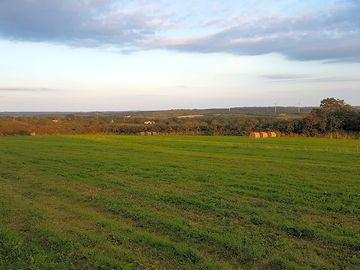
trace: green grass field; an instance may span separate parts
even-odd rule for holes
[[[54,136],[50,137],[0,137],[0,269],[294,269],[360,269],[360,155],[357,151],[358,141],[286,138],[249,141],[241,137],[176,137],[96,136]]]

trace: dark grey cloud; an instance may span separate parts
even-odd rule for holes
[[[229,53],[239,55],[259,55],[273,53],[279,53],[291,59],[302,60],[322,60],[331,62],[344,61],[360,62],[360,1],[350,0],[339,0],[337,7],[315,12],[289,16],[284,15],[272,16],[256,14],[255,18],[238,16],[230,20],[225,20],[227,24],[212,22],[213,29],[221,29],[204,36],[195,36],[185,39],[176,39],[167,31],[171,26],[179,31],[185,22],[181,20],[183,14],[173,14],[173,18],[167,17],[160,11],[170,5],[168,1],[151,2],[157,8],[147,9],[150,1],[136,0],[131,1],[117,0],[8,0],[0,0],[0,37],[17,40],[59,43],[74,46],[112,46],[125,53],[130,53],[137,50],[158,49],[165,49],[189,52],[212,53]],[[202,18],[201,14],[194,13],[190,15]],[[226,8],[226,1],[222,5]],[[175,7],[177,2],[172,2]]]
[[[129,9],[123,10],[116,5],[120,5],[118,1],[106,0],[63,0],[59,1],[43,0],[0,0],[0,35],[6,38],[19,40],[53,42],[62,43],[78,46],[91,46],[114,45],[123,47],[132,46],[146,39],[149,35],[153,35],[155,30],[159,25],[143,13]]]
[[[242,21],[236,25],[220,31],[214,34],[187,39],[179,40],[163,40],[163,47],[183,51],[209,53],[224,52],[241,55],[259,55],[271,53],[279,53],[291,59],[302,60],[316,60],[337,61],[360,62],[360,1],[344,1],[346,5],[340,6],[336,9],[326,10],[320,13],[308,14],[296,17],[266,17],[251,21]]]

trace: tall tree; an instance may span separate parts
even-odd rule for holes
[[[322,100],[320,104],[320,108],[313,111],[312,114],[318,117],[319,121],[319,127],[321,132],[336,132],[342,130],[344,127],[345,122],[350,112],[353,110],[352,107],[343,100],[334,98],[327,98]]]

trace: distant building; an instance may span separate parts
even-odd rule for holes
[[[145,121],[144,124],[146,125],[150,125],[155,124],[155,121]]]

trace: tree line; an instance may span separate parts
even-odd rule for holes
[[[360,111],[347,104],[342,99],[328,98],[321,101],[320,106],[311,110],[307,115],[301,117],[297,115],[249,115],[238,113],[209,113],[200,118],[188,119],[180,119],[174,116],[166,117],[154,117],[153,113],[149,116],[144,113],[133,117],[115,114],[111,115],[81,115],[71,114],[63,116],[32,116],[0,117],[0,135],[27,135],[34,134],[43,135],[66,134],[122,134],[126,135],[139,134],[145,132],[153,132],[157,134],[177,135],[247,135],[254,131],[278,131],[286,135],[317,136],[348,137],[359,137],[360,131]],[[144,124],[150,120],[152,124]]]

